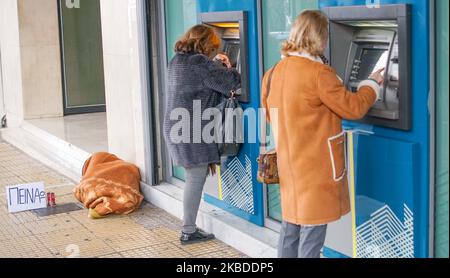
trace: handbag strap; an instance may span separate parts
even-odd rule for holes
[[[269,97],[270,93],[271,86],[273,74],[275,69],[278,64],[276,64],[271,70],[269,74],[269,75],[266,87],[267,88],[267,92],[266,99]]]
[[[267,100],[270,94],[270,92],[272,81],[273,74],[278,64],[278,63],[270,70],[266,86],[266,92],[267,90],[266,99]],[[267,129],[266,127],[267,123],[265,120],[264,123],[262,126],[262,134],[264,134],[263,138],[263,142],[262,142],[260,151],[261,153],[265,153],[267,145],[266,136],[267,136],[266,131],[267,133]],[[265,112],[268,113],[268,111]]]

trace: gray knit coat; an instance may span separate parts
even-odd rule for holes
[[[174,164],[177,166],[188,168],[207,165],[213,163],[220,163],[218,148],[217,143],[205,143],[201,135],[202,130],[210,121],[201,120],[201,129],[199,135],[197,127],[197,138],[202,138],[200,143],[194,143],[194,128],[193,121],[199,121],[193,118],[198,116],[193,115],[193,100],[201,100],[201,110],[202,114],[207,108],[211,108],[217,106],[222,96],[229,96],[231,91],[239,89],[241,85],[241,78],[239,73],[234,69],[229,69],[223,66],[221,62],[214,62],[205,55],[195,54],[184,54],[178,53],[170,62],[168,68],[168,86],[166,94],[166,106],[164,122],[164,137]],[[170,135],[173,126],[180,122],[180,118],[177,120],[170,120],[171,111],[176,108],[184,108],[189,111],[190,119],[190,139],[189,143],[174,143]]]

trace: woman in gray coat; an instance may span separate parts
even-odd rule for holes
[[[220,158],[217,143],[204,140],[202,132],[209,121],[202,120],[203,113],[206,109],[218,106],[221,95],[230,97],[232,92],[240,88],[240,74],[231,67],[228,57],[217,52],[220,48],[221,40],[210,26],[198,25],[193,27],[176,43],[175,48],[176,55],[170,62],[168,68],[168,88],[166,98],[166,107],[164,123],[164,136],[174,165],[185,167],[186,175],[183,202],[184,211],[183,222],[183,228],[180,240],[183,244],[199,242],[214,239],[214,235],[199,230],[196,226],[196,220],[203,189],[208,173],[215,174],[215,166],[220,163]],[[182,117],[188,113],[189,117],[188,121]]]

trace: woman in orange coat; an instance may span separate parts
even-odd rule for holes
[[[278,253],[278,257],[319,257],[325,240],[327,224],[337,220],[350,211],[348,187],[346,173],[345,144],[345,134],[342,129],[342,119],[354,120],[362,118],[377,100],[383,78],[380,71],[372,74],[368,80],[361,82],[356,93],[348,91],[334,69],[324,64],[321,58],[328,40],[328,18],[319,11],[306,11],[301,13],[293,25],[289,40],[284,43],[282,51],[283,59],[274,67],[270,85],[270,92],[267,92],[268,83],[271,70],[263,79],[262,93],[262,105],[268,112],[268,119],[272,125],[278,159],[283,223],[281,229]]]

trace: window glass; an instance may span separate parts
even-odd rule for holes
[[[262,3],[263,40],[263,45],[264,71],[266,72],[280,60],[281,56],[280,50],[282,42],[288,38],[291,26],[299,14],[306,9],[318,9],[318,0],[263,0]],[[267,188],[268,216],[273,219],[281,221],[280,191],[278,185],[269,185]],[[271,137],[269,149],[273,149],[274,145]],[[268,125],[268,130],[271,128]]]

